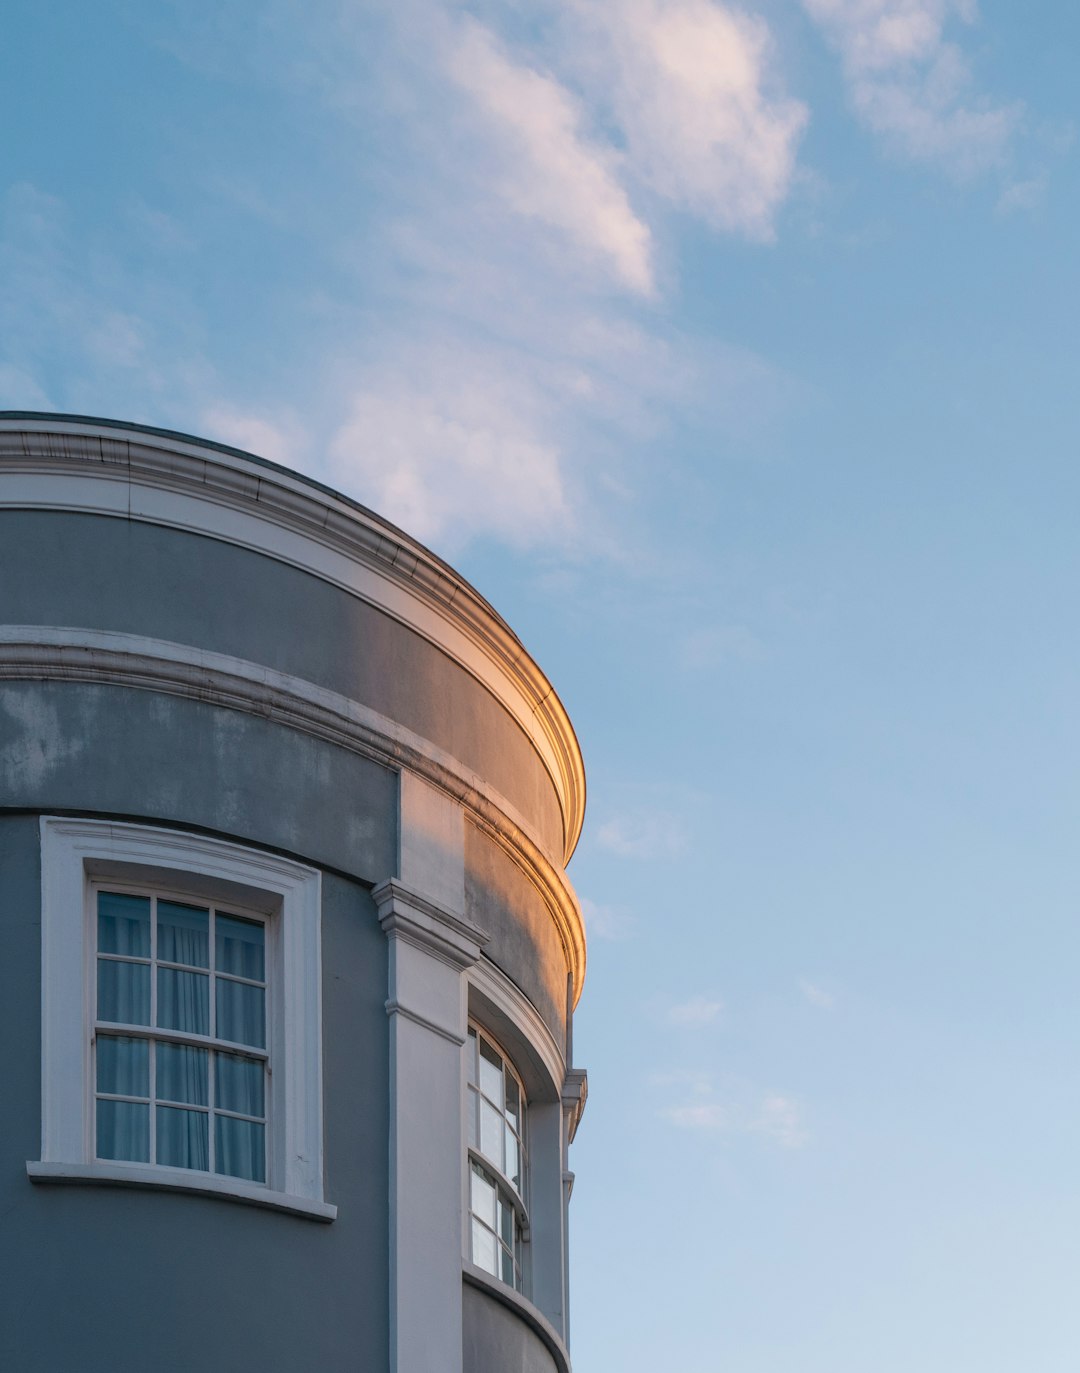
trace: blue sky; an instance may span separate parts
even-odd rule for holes
[[[1074,1373],[1080,1326],[1077,1303],[1080,701],[1076,432],[1079,8],[1054,0],[747,0],[554,0],[550,3],[146,3],[8,0],[0,72],[0,406],[66,410],[151,422],[237,444],[325,479],[411,529],[457,566],[503,611],[552,678],[579,728],[591,785],[585,836],[570,870],[590,918],[590,971],[576,1034],[592,1097],[574,1152],[574,1347],[576,1372],[919,1373]]]

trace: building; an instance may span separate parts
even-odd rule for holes
[[[460,576],[402,531],[318,483],[245,453],[181,435],[112,421],[8,412],[0,416],[0,1172],[0,1366],[14,1373],[306,1372],[539,1373],[568,1370],[567,1152],[585,1100],[585,1074],[572,1066],[571,1021],[586,966],[581,913],[564,871],[583,823],[584,773],[571,723],[546,678],[501,618]]]

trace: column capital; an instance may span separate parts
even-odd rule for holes
[[[401,939],[445,963],[460,972],[476,964],[489,935],[463,916],[444,907],[395,878],[390,878],[375,887],[372,893],[381,927],[388,936]]]

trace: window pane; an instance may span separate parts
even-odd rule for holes
[[[207,974],[191,973],[158,967],[157,976],[157,1026],[203,1035],[209,1035],[209,978]]]
[[[99,1092],[119,1095],[149,1097],[149,1046],[147,1040],[109,1036],[99,1036],[97,1040],[97,1088]]]
[[[472,1225],[472,1260],[480,1267],[494,1276],[499,1277],[499,1270],[497,1262],[497,1243],[494,1234],[482,1226],[477,1220],[473,1218]]]
[[[504,1120],[501,1114],[485,1099],[481,1099],[480,1108],[480,1151],[496,1165],[500,1170],[504,1170],[503,1144]]]
[[[501,1250],[502,1270],[502,1280],[510,1286],[516,1287],[516,1277],[512,1255],[505,1250]]]
[[[156,1116],[156,1163],[163,1165],[207,1171],[209,1167],[208,1134],[209,1113],[158,1106]]]
[[[149,1105],[105,1100],[99,1100],[96,1107],[97,1121],[97,1158],[144,1162],[149,1161]]]
[[[512,1250],[514,1240],[515,1217],[512,1207],[500,1196],[499,1205],[500,1232],[503,1243]]]
[[[265,979],[264,955],[265,929],[263,923],[217,913],[216,922],[216,965],[218,971],[260,981]]]
[[[158,924],[157,939],[157,958],[162,961],[201,967],[209,967],[209,910],[158,899],[157,911]]]
[[[468,1037],[466,1049],[467,1067],[467,1079],[470,1084],[476,1085],[478,1081],[477,1074],[477,1038],[476,1031],[470,1027],[468,1031]]]
[[[480,1059],[479,1057],[480,1086],[483,1093],[501,1107],[503,1100],[502,1059],[482,1038],[479,1042]]]
[[[508,1071],[505,1075],[505,1110],[507,1118],[516,1129],[520,1127],[518,1121],[520,1105],[519,1099],[520,1095],[517,1082]]]
[[[218,1053],[215,1057],[215,1105],[222,1109],[260,1117],[264,1115],[264,1088],[265,1070],[262,1062],[232,1054]]]
[[[497,1191],[493,1182],[474,1162],[471,1172],[471,1185],[470,1210],[494,1230],[496,1226]]]
[[[98,951],[135,957],[150,958],[150,898],[141,896],[101,891],[98,895]]]
[[[228,1116],[215,1115],[216,1141],[216,1165],[218,1173],[257,1182],[265,1182],[265,1125],[236,1119]]]
[[[201,1105],[208,1105],[208,1051],[202,1048],[158,1042],[156,1049],[156,1095],[158,1099]]]
[[[470,1148],[478,1148],[477,1130],[478,1094],[471,1086],[467,1091],[468,1143]]]
[[[265,992],[263,988],[220,978],[216,979],[217,1014],[216,1033],[217,1038],[261,1048],[265,1046]]]
[[[514,1184],[520,1193],[521,1188],[518,1143],[508,1126],[506,1127],[505,1136],[506,1153],[505,1174]]]
[[[128,1024],[148,1025],[150,1017],[150,965],[102,959],[98,959],[98,1016],[100,1020]]]

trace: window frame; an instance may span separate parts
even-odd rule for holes
[[[480,1148],[482,1103],[491,1100],[483,1091],[478,1066],[475,1084],[467,1065],[464,1077],[466,1108],[477,1122],[476,1144],[469,1142],[470,1128],[466,1123],[466,1188],[468,1228],[467,1253],[470,1261],[495,1280],[524,1296],[526,1285],[527,1263],[530,1224],[528,1206],[530,1158],[529,1123],[529,1100],[523,1079],[512,1058],[481,1022],[470,1016],[467,1023],[465,1049],[467,1053],[473,1052],[473,1037],[477,1064],[481,1055],[481,1040],[501,1058],[501,1074],[510,1073],[518,1090],[520,1123],[518,1128],[510,1127],[516,1138],[519,1150],[520,1187]],[[501,1235],[472,1211],[472,1177],[474,1169],[486,1174],[493,1184],[499,1201],[509,1206],[514,1218],[514,1248],[511,1256],[515,1282],[509,1283],[500,1273],[493,1273],[479,1264],[473,1248],[472,1227],[475,1220],[494,1234],[497,1255],[507,1250]],[[504,1103],[500,1112],[504,1131],[508,1126]]]
[[[321,877],[318,870],[277,855],[197,833],[118,822],[45,816],[40,821],[42,866],[42,1159],[27,1162],[32,1181],[124,1183],[220,1195],[236,1200],[332,1221],[337,1211],[323,1196],[321,966]],[[150,887],[186,898],[212,901],[266,921],[267,1050],[273,1067],[267,1079],[267,1183],[157,1164],[97,1160],[94,1132],[94,1070],[91,1041],[96,1014],[96,888],[110,884]]]
[[[263,1180],[238,1178],[260,1186],[268,1186],[273,1122],[272,1110],[273,1066],[269,1029],[274,1025],[274,988],[270,979],[278,925],[273,916],[215,896],[197,894],[160,883],[139,883],[102,876],[88,878],[88,944],[90,985],[87,989],[92,1062],[89,1086],[91,1118],[89,1128],[92,1158],[95,1163],[134,1162],[100,1156],[98,1152],[98,1117],[101,1100],[136,1100],[99,1091],[99,1045],[102,1038],[137,1039],[153,1046],[148,1053],[148,1098],[140,1098],[148,1107],[149,1152],[154,1155],[157,1105],[196,1110],[207,1115],[207,1155],[215,1154],[216,1116],[221,1115],[256,1121],[263,1125]],[[188,971],[186,965],[172,964],[160,957],[153,931],[158,919],[157,910],[161,901],[190,905],[194,901],[211,912],[208,924],[208,1013],[214,1018],[217,977],[254,986],[253,980],[221,972],[216,966],[215,932],[218,915],[234,916],[262,927],[264,943],[264,977],[258,984],[264,991],[262,1047],[229,1040],[217,1034],[189,1032],[157,1024],[152,1009],[159,995],[154,974],[160,968]],[[201,1049],[214,1056],[227,1054],[261,1062],[263,1070],[263,1115],[257,1118],[226,1110],[218,1104],[216,1090],[209,1088],[207,1104],[185,1107],[158,1096],[153,1063],[160,1046],[168,1044]],[[151,905],[151,951],[144,960],[101,950],[99,939],[98,921],[100,893],[112,893],[149,898]],[[101,961],[137,962],[150,967],[150,1011],[148,1024],[102,1020],[97,983]],[[221,1178],[238,1177],[217,1169],[185,1168],[195,1174]],[[177,1167],[150,1159],[153,1167]]]

